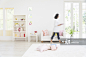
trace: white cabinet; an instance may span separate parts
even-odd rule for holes
[[[26,40],[27,40],[26,37],[27,34],[25,33],[27,32],[26,25],[26,15],[14,15],[13,18],[13,41],[17,38],[21,38],[19,39],[24,38]]]

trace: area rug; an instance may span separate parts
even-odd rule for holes
[[[41,45],[44,45],[42,44],[32,44],[22,57],[86,57],[86,46],[84,45],[85,46],[79,45],[60,45],[56,51],[52,51],[50,50],[42,52],[42,53],[36,50],[37,47]],[[48,43],[47,45],[49,45]]]

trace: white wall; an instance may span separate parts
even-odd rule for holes
[[[9,7],[14,8],[14,14],[21,15],[23,14],[24,16],[24,14],[27,15],[30,13],[32,14],[32,19],[28,19],[27,17],[28,20],[32,20],[33,23],[32,26],[29,26],[27,22],[28,32],[29,35],[30,31],[38,30],[36,31],[38,31],[39,39],[40,41],[40,34],[43,29],[53,30],[53,18],[56,13],[59,13],[60,15],[60,20],[63,24],[63,0],[0,0],[0,7],[7,8],[11,8]],[[28,12],[28,7],[32,7],[32,11],[30,12]],[[63,26],[60,28],[63,29]]]

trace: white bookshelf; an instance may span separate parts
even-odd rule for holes
[[[17,38],[18,39],[22,39],[23,37],[26,41],[26,34],[27,36],[26,31],[26,15],[13,15],[13,41]],[[24,34],[25,34],[25,35],[24,36]]]

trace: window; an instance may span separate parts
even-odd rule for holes
[[[13,28],[13,20],[14,8],[5,8],[5,12],[6,18],[5,19],[6,25],[5,23],[6,29],[5,28],[6,31],[6,36],[12,36],[13,32],[12,34]]]
[[[0,8],[0,36],[3,36],[3,8]]]
[[[3,30],[3,8],[0,8],[0,30]]]
[[[73,35],[73,37],[78,38],[79,38],[79,3],[71,2],[65,2],[65,27],[66,33],[66,37],[67,37],[71,36],[68,34],[71,28],[72,29],[75,31]]]
[[[76,31],[74,32],[73,37],[77,38],[81,37],[86,38],[86,1],[85,3],[81,2],[65,2],[65,25],[66,37],[69,35],[67,34],[71,28],[74,30]],[[80,25],[79,26],[79,24],[80,24]],[[80,34],[80,35],[79,36],[79,34]]]
[[[73,3],[73,28],[75,31],[74,35],[73,36],[78,38],[79,36],[79,3]]]
[[[85,38],[86,38],[86,3],[82,3],[82,17],[83,15],[82,19],[83,17],[82,22],[82,37]]]
[[[12,30],[13,28],[13,20],[14,8],[5,8],[6,20],[6,30]]]
[[[71,28],[71,3],[65,3],[65,28],[66,32],[70,32],[69,31]],[[66,37],[68,37],[68,33],[66,33]]]

